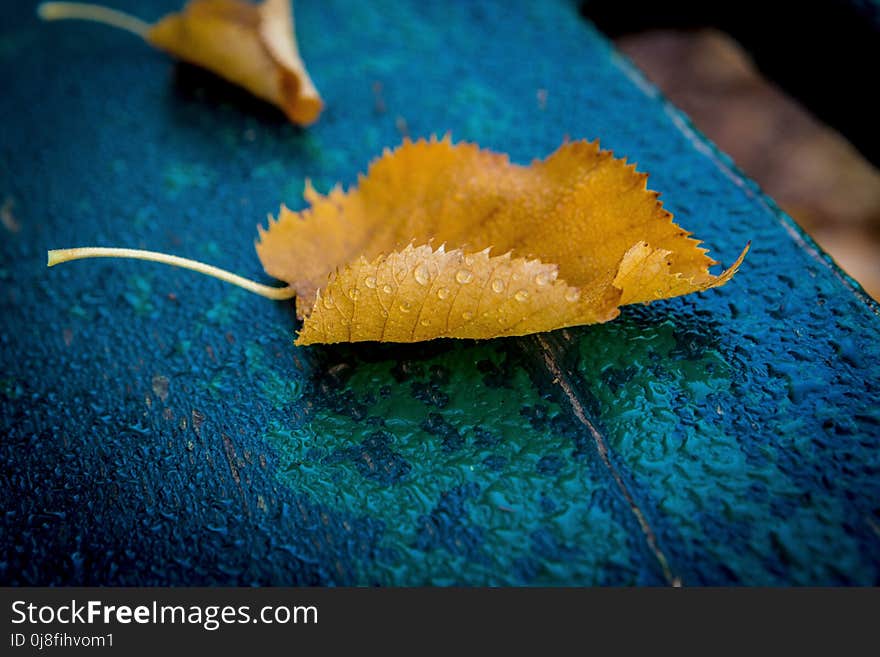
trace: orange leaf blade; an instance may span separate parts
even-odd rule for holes
[[[261,234],[256,248],[266,271],[297,289],[297,314],[306,321],[297,343],[375,340],[407,342],[444,337],[484,338],[531,333],[580,324],[608,321],[618,314],[617,306],[671,297],[722,285],[734,275],[745,255],[745,250],[731,268],[717,277],[708,272],[714,262],[691,234],[677,226],[634,167],[587,142],[567,143],[548,158],[525,167],[510,163],[506,157],[470,145],[434,140],[405,143],[374,162],[357,187],[346,192],[338,188],[323,196],[307,186],[305,196],[311,207],[298,213],[283,209]],[[486,293],[495,270],[504,266],[519,279],[497,280],[504,288],[506,305],[485,302],[503,299]],[[459,303],[451,291],[464,289],[448,276],[451,271],[470,271],[476,283]],[[411,283],[419,271],[448,291],[450,300],[432,298],[439,289]],[[541,290],[530,287],[531,278],[550,276],[554,283]],[[391,272],[397,266],[402,273],[399,282]],[[520,303],[508,303],[522,289]],[[412,244],[445,246],[439,250]],[[388,286],[387,298],[376,291]],[[378,288],[365,284],[374,278]],[[577,304],[566,302],[577,294]]]
[[[613,292],[602,299],[585,297],[580,290],[557,278],[557,266],[505,255],[490,257],[486,251],[467,254],[459,249],[448,251],[427,246],[410,247],[370,261],[362,258],[338,272],[320,292],[312,312],[305,320],[296,344],[370,341],[415,342],[441,338],[463,338],[482,339],[539,332],[566,326],[604,321],[616,316],[619,293]]]

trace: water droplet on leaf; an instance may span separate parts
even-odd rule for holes
[[[414,277],[417,282],[421,285],[427,285],[430,279],[430,276],[428,268],[425,264],[421,264],[416,267],[414,273]]]
[[[542,271],[536,275],[534,281],[536,285],[540,286],[544,286],[550,283],[553,278],[553,273],[546,271]]]

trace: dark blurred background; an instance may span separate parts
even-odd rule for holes
[[[880,2],[865,0],[817,0],[810,2],[729,2],[584,0],[580,12],[615,41],[617,45],[674,104],[689,114],[695,125],[735,160],[736,164],[763,187],[874,299],[880,299],[880,185],[877,107],[871,91],[877,84],[877,65],[880,61]]]

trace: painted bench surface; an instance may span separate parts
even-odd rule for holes
[[[125,33],[86,23],[39,23],[29,3],[1,3],[0,194],[4,203],[0,240],[0,497],[0,584],[239,585],[879,584],[880,580],[880,322],[877,305],[647,82],[567,3],[296,2],[300,49],[328,106],[320,122],[305,132],[287,123],[279,112],[191,67],[178,66]],[[738,276],[721,290],[628,309],[612,323],[514,339],[296,348],[293,303],[274,303],[189,272],[129,261],[95,261],[45,268],[46,249],[85,245],[130,246],[187,255],[269,283],[252,249],[257,226],[282,203],[298,209],[306,177],[324,192],[337,182],[350,186],[373,158],[403,138],[449,134],[528,162],[549,155],[564,139],[594,139],[640,166],[680,224],[705,241],[715,259],[729,265],[748,239],[754,246]],[[177,0],[117,1],[112,4],[151,20],[178,8]]]

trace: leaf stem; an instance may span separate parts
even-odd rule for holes
[[[48,258],[47,265],[51,267],[57,264],[71,260],[103,257],[136,259],[157,262],[192,270],[227,282],[264,297],[275,300],[286,300],[294,297],[296,293],[292,286],[280,287],[273,287],[261,284],[216,267],[182,257],[156,252],[136,249],[92,247],[74,248],[48,251]]]
[[[37,12],[40,18],[47,20],[78,19],[106,24],[132,33],[144,38],[152,26],[148,23],[138,18],[122,12],[94,4],[70,2],[44,2],[37,7]]]

